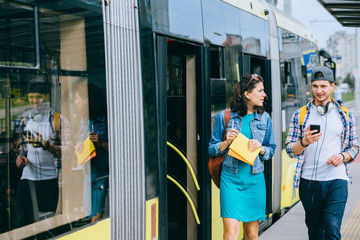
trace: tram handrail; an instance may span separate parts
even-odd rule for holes
[[[194,172],[192,167],[187,159],[178,148],[177,149],[174,145],[167,141],[167,145],[169,146],[178,153],[185,162],[188,167],[194,182],[196,188],[199,192],[200,188]]]
[[[184,194],[188,201],[190,205],[196,221],[199,226],[200,222],[200,221],[197,213],[193,202],[189,195],[185,190],[175,179],[168,175],[167,174],[167,178],[175,184]]]

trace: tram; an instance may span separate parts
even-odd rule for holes
[[[277,147],[274,157],[265,163],[265,174],[267,195],[266,220],[260,223],[260,231],[264,230],[298,201],[298,192],[293,189],[292,184],[296,161],[286,156],[284,144],[292,113],[311,99],[309,75],[312,69],[320,64],[320,53],[314,35],[300,23],[262,0],[185,0],[181,1],[149,0],[110,1],[106,0],[0,0],[0,82],[1,90],[0,123],[0,239],[144,239],[148,240],[163,239],[213,240],[222,239],[223,231],[220,215],[219,192],[209,176],[207,148],[216,114],[230,105],[228,101],[234,86],[245,73],[256,73],[263,77],[267,96],[266,111],[271,114]],[[34,161],[29,157],[28,165],[23,168],[16,167],[16,160],[20,153],[18,128],[23,119],[36,110],[29,98],[29,82],[46,82],[48,90],[40,100],[69,122],[67,128],[63,119],[61,131],[68,131],[69,143],[61,142],[61,172],[54,177],[58,183],[59,193],[56,209],[43,212],[40,200],[46,192],[29,187],[30,222],[19,226],[19,218],[24,214],[19,183],[42,181],[47,171],[38,163],[49,160],[48,148],[40,147]],[[106,109],[106,131],[94,147],[98,155],[105,154],[98,151],[104,142],[108,145],[106,157],[94,156],[88,152],[83,163],[82,156],[74,147],[85,143],[78,133],[94,132],[91,114],[99,107]],[[87,91],[85,105],[80,106],[78,89],[81,82],[96,87],[96,92]],[[100,176],[93,176],[98,167],[95,163],[103,159],[109,171]],[[25,168],[33,166],[31,174],[24,174]],[[42,123],[46,122],[47,111],[42,117]],[[106,96],[106,102],[102,103],[101,95]],[[93,208],[100,208],[93,216]],[[96,193],[102,196],[98,203]],[[27,144],[28,151],[35,147]],[[95,180],[103,183],[94,185]],[[56,120],[48,120],[55,125]]]

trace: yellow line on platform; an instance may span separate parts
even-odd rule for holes
[[[345,223],[341,229],[342,239],[345,240],[356,240],[360,239],[360,223],[359,225],[360,219],[360,201],[358,201],[352,212],[349,216]]]

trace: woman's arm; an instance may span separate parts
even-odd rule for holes
[[[214,127],[213,129],[211,138],[209,143],[208,152],[210,156],[215,157],[225,154],[224,149],[225,151],[228,146],[228,144],[226,147],[226,143],[223,142],[223,137],[225,124],[224,115],[224,111],[216,115],[215,120]]]
[[[260,159],[263,160],[268,160],[272,158],[274,154],[276,146],[274,134],[272,125],[272,121],[270,115],[269,115],[267,119],[267,128],[266,132],[262,145],[262,150],[263,154],[260,154]]]

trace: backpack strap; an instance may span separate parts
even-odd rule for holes
[[[227,125],[230,119],[231,115],[231,109],[226,109],[225,112],[224,116],[225,122],[225,126],[224,130],[223,139],[225,142],[226,135],[225,137],[226,133]]]
[[[59,125],[60,118],[60,114],[56,112],[54,114],[54,120],[53,118],[55,130],[55,144],[57,145],[61,145],[60,132],[60,123]]]
[[[304,106],[301,107],[300,112],[299,118],[300,124],[301,127],[303,124],[304,119],[307,112],[307,108],[305,104]]]
[[[340,106],[340,109],[344,111],[346,114],[349,120],[349,112],[347,108],[343,106]]]
[[[56,112],[54,114],[54,119],[55,131],[59,131],[59,122],[60,114]]]
[[[300,125],[301,127],[304,121],[305,116],[307,112],[307,110],[306,105],[304,106],[302,106],[300,110],[299,121],[300,121]],[[344,111],[346,114],[349,119],[349,112],[347,108],[343,106],[340,106],[340,109]]]

